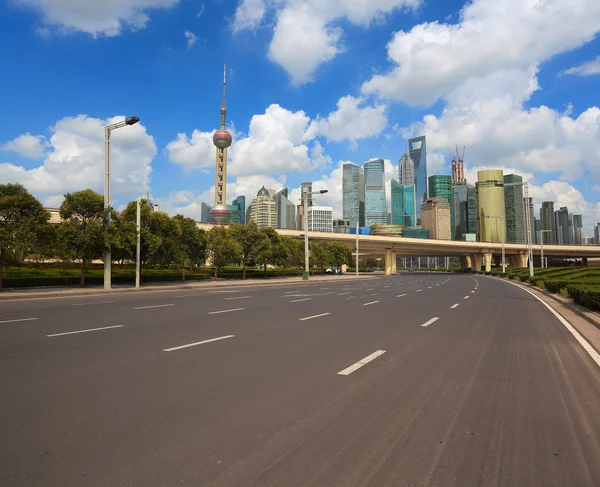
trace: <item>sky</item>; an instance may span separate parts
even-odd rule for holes
[[[215,151],[211,136],[219,126],[223,64],[227,65],[227,124],[235,139],[229,153],[227,201],[243,193],[248,204],[262,185],[279,190],[287,185],[296,204],[301,181],[314,181],[314,188],[330,190],[314,203],[334,206],[334,215],[341,217],[341,164],[349,161],[360,165],[372,158],[385,158],[387,180],[397,176],[397,164],[411,136],[426,135],[429,174],[450,174],[449,149],[466,146],[465,166],[468,182],[475,183],[477,169],[498,168],[524,176],[536,205],[548,200],[584,216],[584,235],[591,236],[600,216],[600,8],[598,0],[474,0],[469,3],[449,0],[67,0],[0,0],[0,89],[0,182],[21,182],[48,207],[59,207],[65,193],[90,188],[103,193],[104,126],[135,114],[141,123],[112,132],[112,204],[117,208],[146,193],[165,211],[200,219],[201,202],[213,203]]]

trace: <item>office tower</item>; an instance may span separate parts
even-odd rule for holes
[[[270,191],[270,193],[276,202],[277,220],[277,228],[282,229],[296,229],[296,206],[288,198],[288,188],[284,188],[278,192]]]
[[[245,225],[246,221],[246,209],[245,196],[243,195],[239,195],[232,201],[232,205],[236,206],[240,215],[240,223]]]
[[[540,211],[540,238],[538,242],[541,243],[543,237],[543,244],[556,244],[556,226],[554,214],[554,203],[549,201],[543,202]],[[549,230],[549,232],[545,232],[542,234],[541,230]]]
[[[215,186],[215,202],[210,211],[210,217],[213,222],[223,224],[229,223],[231,215],[229,209],[226,204],[226,187],[227,165],[227,151],[232,143],[232,136],[226,129],[226,68],[224,65],[223,80],[222,103],[220,110],[221,118],[220,129],[215,132],[213,136],[213,142],[216,147],[216,163]]]
[[[468,221],[468,208],[467,185],[456,185],[452,187],[452,204],[453,216],[454,216],[451,230],[453,240],[462,240],[464,234],[469,233],[468,228],[469,228]]]
[[[600,222],[598,222],[594,227],[594,241],[596,245],[600,245]]]
[[[446,198],[438,197],[433,197],[426,200],[423,204],[421,214],[422,221],[421,228],[428,230],[431,239],[446,240],[451,240],[450,204]]]
[[[409,151],[411,159],[414,161],[414,167],[417,203],[417,218],[420,222],[420,209],[422,204],[427,197],[427,177],[426,148],[426,136],[421,136],[415,138],[409,139]]]
[[[415,173],[414,162],[410,155],[405,151],[398,164],[399,178],[399,183],[404,186],[407,186],[415,184]]]
[[[523,185],[517,183],[522,183],[522,177],[514,174],[508,174],[503,177],[504,187],[505,213],[506,217],[506,242],[511,243],[526,243],[525,228],[525,214],[523,190]],[[516,183],[518,185],[510,185]]]
[[[239,209],[237,205],[233,204],[232,205],[228,205],[228,209],[229,209],[231,213],[229,223],[234,224],[241,224],[242,215],[241,214]]]
[[[305,182],[301,184],[301,199],[299,204],[297,208],[297,229],[303,229],[304,225],[304,198],[305,194],[309,194],[307,198],[307,206],[309,207],[313,205],[313,198],[311,194],[312,192],[312,182]]]
[[[502,170],[482,170],[477,172],[478,180],[476,184],[477,204],[477,219],[479,240],[483,242],[501,242],[506,230],[505,221],[504,183]]]
[[[408,185],[403,185],[398,181],[392,178],[391,183],[391,224],[402,225],[406,227],[414,227],[416,224],[416,217],[414,184]]]
[[[271,195],[267,189],[263,186],[258,192],[256,198],[251,203],[249,207],[248,221],[252,221],[256,223],[259,228],[265,228],[270,227],[275,228],[277,225],[277,208],[275,200]]]
[[[429,198],[445,198],[449,204],[450,210],[450,220],[451,230],[454,226],[454,221],[452,195],[453,195],[452,186],[452,176],[448,175],[433,175],[428,177],[428,192]],[[451,240],[452,238],[452,230],[451,232]]]
[[[467,220],[468,222],[467,233],[474,234],[478,237],[478,233],[479,231],[477,221],[477,195],[475,186],[467,183],[467,199],[468,205]]]
[[[384,162],[381,158],[365,162],[364,167],[365,201],[365,226],[369,227],[376,224],[385,224],[387,216],[387,205],[385,189],[385,181]]]
[[[534,223],[532,237],[532,243],[538,244],[541,243],[541,237],[540,233],[542,226],[541,228],[541,223],[540,219],[535,218],[537,219],[534,219]]]
[[[538,238],[539,229],[535,226],[537,221],[535,217],[533,201],[533,197],[529,197],[528,200],[525,198],[523,198],[523,203],[524,207],[525,215],[529,214],[530,221],[531,235],[531,243],[535,244],[539,241]],[[527,241],[527,224],[528,223],[524,222],[525,234],[525,238]]]
[[[322,206],[317,206],[313,205],[308,207],[307,222],[309,231],[324,232],[333,232],[333,211],[332,207]]]
[[[201,217],[200,221],[203,223],[209,223],[211,222],[210,215],[209,211],[210,213],[211,206],[206,203],[202,202],[201,205]]]
[[[568,233],[569,245],[573,245],[575,240],[574,233],[574,229],[573,214],[569,212],[568,217]]]
[[[569,234],[569,213],[567,207],[559,207],[561,208],[555,212],[555,214],[556,243],[560,245],[570,245],[571,240]]]
[[[343,176],[342,180],[343,186],[343,218],[349,220],[355,227],[358,220],[360,228],[365,225],[365,215],[364,174],[362,168],[352,163],[346,163],[342,165]]]
[[[583,245],[582,215],[573,215],[573,222],[574,234],[573,245]]]

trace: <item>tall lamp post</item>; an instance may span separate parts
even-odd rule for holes
[[[111,131],[123,127],[133,125],[139,122],[139,117],[132,116],[127,118],[123,121],[106,126],[104,131],[105,135],[105,164],[104,187],[104,207],[107,213],[105,233],[106,237],[106,250],[104,260],[104,289],[111,289],[111,245],[108,237],[111,220],[110,207],[111,198],[110,189],[110,139]]]
[[[303,280],[309,280],[309,251],[308,228],[308,197],[317,194],[324,194],[328,192],[328,190],[321,190],[317,192],[305,192],[303,196],[304,218],[304,229],[305,251],[305,270],[303,276]]]
[[[545,267],[544,262],[544,233],[550,233],[553,231],[551,230],[542,230],[540,231],[541,245],[541,268],[543,268]]]
[[[496,219],[501,219],[502,239],[502,269],[503,275],[506,271],[505,250],[505,216],[485,216],[485,218]]]

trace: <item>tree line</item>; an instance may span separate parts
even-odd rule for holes
[[[59,210],[61,221],[56,226],[49,223],[50,216],[41,203],[20,184],[1,184],[0,189],[0,290],[2,286],[3,268],[9,264],[18,264],[34,255],[42,259],[57,259],[61,261],[77,263],[80,269],[80,284],[84,286],[86,270],[94,260],[101,259],[110,244],[113,260],[122,264],[134,263],[136,255],[136,201],[129,202],[122,212],[118,213],[113,209],[105,210],[103,196],[90,189],[66,194]],[[154,211],[146,199],[141,199],[140,258],[142,265],[157,267],[179,266],[184,280],[186,269],[201,266],[208,262],[213,267],[215,280],[225,266],[233,264],[242,267],[242,277],[246,278],[246,268],[258,266],[266,271],[268,266],[281,267],[284,272],[291,268],[300,271],[304,268],[304,241],[280,235],[272,228],[258,228],[253,222],[247,225],[215,226],[208,232],[198,228],[194,220],[180,215],[170,217],[165,213]],[[311,243],[310,248],[310,264],[323,270],[331,266],[339,267],[352,261],[351,252],[341,243]],[[106,229],[109,214],[112,222]]]

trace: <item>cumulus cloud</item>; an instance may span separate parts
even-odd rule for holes
[[[394,67],[387,73],[375,75],[361,87],[364,93],[375,93],[384,98],[396,99],[413,104],[430,104],[452,92],[471,79],[484,79],[494,73],[506,70],[528,71],[556,54],[578,47],[590,41],[600,29],[600,3],[595,0],[572,0],[568,5],[559,0],[538,1],[500,0],[491,2],[487,0],[476,0],[466,5],[461,12],[461,21],[456,24],[429,22],[417,25],[408,32],[402,31],[397,32],[387,46],[388,56]]]
[[[16,4],[28,7],[40,13],[43,23],[48,26],[58,27],[62,32],[77,31],[87,33],[95,37],[102,35],[109,36],[118,36],[125,27],[135,30],[143,29],[149,20],[149,11],[156,9],[162,9],[174,6],[180,0],[129,0],[107,1],[57,0],[13,0]]]
[[[192,133],[189,138],[186,133],[178,133],[176,139],[167,143],[166,150],[171,161],[182,166],[186,171],[214,167],[215,161],[215,149],[212,139],[215,130],[208,132],[202,132],[196,129]]]
[[[43,136],[35,136],[27,133],[17,137],[1,146],[0,147],[2,150],[15,152],[26,158],[34,159],[38,159],[43,157],[48,144]]]
[[[575,67],[570,68],[561,73],[563,75],[573,75],[588,76],[600,74],[600,55],[594,59]]]
[[[233,24],[234,30],[255,29],[260,25],[269,9],[275,11],[276,21],[269,49],[269,58],[283,67],[287,72],[294,83],[300,84],[312,81],[316,68],[321,64],[329,61],[345,50],[342,44],[343,31],[340,25],[344,20],[366,28],[374,21],[399,8],[417,8],[422,0],[255,0],[242,0],[237,7]]]
[[[104,169],[104,125],[121,121],[126,117],[118,116],[105,120],[80,115],[76,117],[66,117],[58,121],[51,129],[53,133],[49,139],[45,158],[42,164],[30,169],[7,162],[0,163],[0,180],[20,183],[33,193],[56,205],[61,200],[64,193],[90,188],[103,193]],[[111,189],[114,196],[133,196],[145,192],[148,188],[151,171],[151,163],[156,153],[156,147],[153,137],[147,134],[144,125],[138,124],[113,131],[111,135]]]

